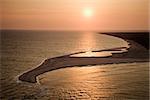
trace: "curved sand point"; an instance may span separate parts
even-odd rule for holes
[[[139,44],[133,41],[129,40],[127,40],[130,44],[130,48],[124,47],[108,49],[103,50],[93,51],[92,52],[112,51],[117,51],[121,49],[128,49],[128,52],[118,53],[111,54],[113,55],[109,57],[73,57],[72,55],[83,53],[86,53],[84,52],[79,52],[62,56],[57,57],[48,59],[45,60],[41,65],[34,69],[22,74],[23,75],[19,76],[19,80],[32,83],[36,83],[37,82],[36,78],[37,76],[46,72],[62,68],[69,67],[78,66],[95,65],[109,64],[118,63],[125,63],[138,62],[142,62],[149,61],[148,56],[149,53],[148,50]]]
[[[28,73],[25,73],[20,76],[19,75],[19,80],[32,83],[36,83],[37,82],[36,77],[35,75],[31,74],[29,73],[31,72],[26,72]]]

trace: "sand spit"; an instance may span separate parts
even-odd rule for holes
[[[23,74],[19,76],[19,80],[32,83],[36,83],[37,81],[37,76],[46,72],[62,68],[69,67],[78,66],[95,65],[111,64],[118,63],[124,63],[141,62],[148,62],[149,60],[149,50],[148,50],[143,46],[131,40],[127,40],[128,39],[124,38],[129,44],[130,46],[129,48],[125,47],[122,47],[109,49],[94,51],[90,51],[93,52],[111,51],[120,51],[121,49],[125,49],[129,50],[127,52],[119,53],[113,53],[112,56],[100,57],[75,57],[71,55],[73,55],[82,53],[86,53],[84,52],[79,52],[62,56],[58,57],[50,58],[45,60],[41,65],[34,69],[24,73]],[[136,33],[135,35],[137,35]]]

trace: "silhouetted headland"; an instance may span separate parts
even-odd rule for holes
[[[125,40],[131,40],[136,42],[142,45],[146,48],[149,49],[149,32],[112,32],[110,33],[103,33],[101,34],[105,34],[113,36],[119,37]]]
[[[50,71],[62,68],[69,67],[78,66],[95,65],[109,64],[118,63],[124,63],[141,62],[147,62],[149,61],[148,57],[149,59],[149,33],[147,32],[141,32],[135,33],[137,32],[128,33],[124,33],[121,32],[117,33],[101,33],[104,34],[110,35],[114,36],[119,37],[125,40],[130,43],[130,47],[129,48],[125,47],[121,47],[117,48],[107,49],[95,51],[90,51],[93,52],[111,51],[118,51],[122,49],[126,49],[128,50],[127,52],[119,53],[113,53],[112,56],[100,57],[77,57],[71,56],[76,54],[85,53],[83,52],[79,52],[62,56],[46,59],[41,65],[34,69],[24,73],[20,76],[19,75],[19,80],[32,83],[36,83],[37,81],[36,77],[39,75],[44,73]]]

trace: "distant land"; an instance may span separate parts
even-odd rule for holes
[[[104,33],[106,32],[102,33],[103,34],[111,35],[112,36],[119,37],[125,40],[131,40],[136,42],[142,45],[146,48],[149,49],[149,32],[112,32],[106,33],[108,32]]]

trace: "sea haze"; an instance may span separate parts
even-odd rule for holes
[[[34,84],[30,83],[22,82],[18,81],[18,76],[24,72],[30,69],[37,67],[44,59],[82,51],[90,51],[97,50],[114,48],[119,47],[128,47],[128,43],[122,39],[106,35],[95,33],[97,32],[86,32],[64,31],[36,31],[14,30],[2,30],[1,37],[1,82],[0,80],[1,88],[1,99],[31,99],[46,100],[50,99],[54,100],[61,99],[101,99],[105,100],[110,99],[134,99],[139,100],[143,99],[148,99],[148,87],[149,83],[148,72],[148,63],[138,63],[116,64],[96,66],[87,66],[61,69],[49,72],[39,76],[39,83]]]

